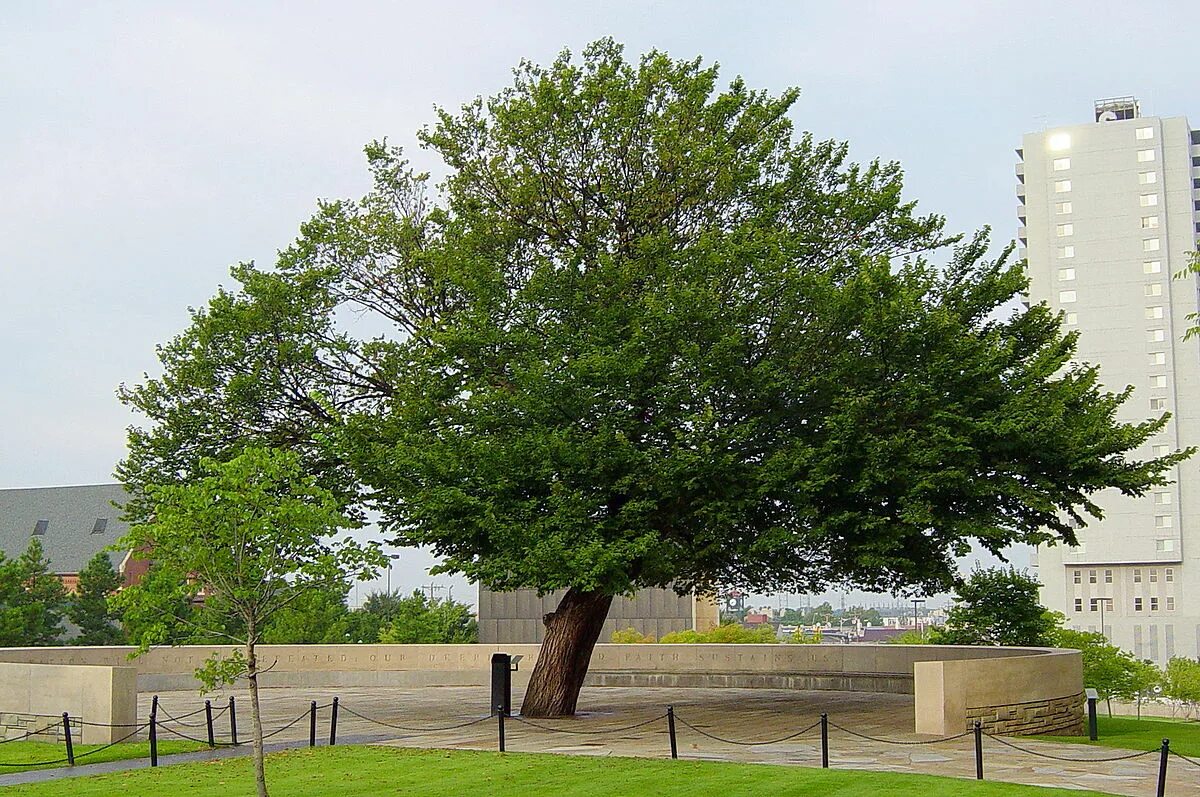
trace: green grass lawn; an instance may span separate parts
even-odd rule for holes
[[[1138,750],[1159,749],[1163,738],[1168,738],[1172,750],[1187,756],[1200,756],[1200,723],[1159,718],[1109,717],[1101,714],[1098,718],[1098,741],[1091,742],[1087,736],[1065,737],[1038,736],[1029,738]]]
[[[68,765],[64,763],[44,765],[39,765],[34,762],[59,760],[66,757],[65,745],[39,741],[15,741],[0,744],[0,764],[18,764],[18,766],[0,766],[0,775],[34,769],[44,769]],[[73,749],[79,765],[109,761],[149,757],[149,742],[129,742],[115,745],[95,754],[81,757],[85,753],[103,746],[74,744]],[[208,748],[204,745],[184,740],[165,740],[158,743],[160,756]]]
[[[467,751],[417,750],[371,746],[347,746],[297,750],[268,756],[268,785],[274,795],[313,797],[364,797],[378,795],[420,795],[424,797],[460,797],[467,795],[533,797],[738,797],[742,795],[868,797],[915,794],[931,797],[1095,796],[1099,793],[927,776],[755,764]],[[7,788],[5,794],[85,797],[120,794],[174,797],[229,797],[253,794],[252,766],[248,757],[189,764]]]

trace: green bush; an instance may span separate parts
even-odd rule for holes
[[[614,631],[611,638],[611,643],[622,644],[636,644],[655,643],[656,639],[654,636],[641,633],[631,627],[620,630]]]
[[[731,643],[750,644],[778,643],[778,640],[772,627],[767,625],[751,630],[736,624],[725,624],[706,632],[690,630],[668,633],[658,641],[665,644],[727,644]]]

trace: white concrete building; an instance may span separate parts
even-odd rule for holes
[[[1196,248],[1200,202],[1200,131],[1193,131],[1184,117],[1142,117],[1137,100],[1128,97],[1097,101],[1093,121],[1024,135],[1017,166],[1020,230],[1030,277],[1029,300],[1063,312],[1068,328],[1080,330],[1077,360],[1099,364],[1105,386],[1114,392],[1134,387],[1120,417],[1131,422],[1171,412],[1171,421],[1137,455],[1149,457],[1200,443],[1200,342],[1183,340],[1189,314],[1198,310],[1197,277],[1172,279]],[[1200,461],[1194,458],[1174,470],[1174,483],[1137,499],[1106,491],[1098,498],[1106,517],[1079,531],[1079,547],[1042,546],[1035,558],[1045,606],[1065,614],[1070,627],[1104,632],[1111,641],[1139,656],[1163,664],[1172,656],[1200,656]]]

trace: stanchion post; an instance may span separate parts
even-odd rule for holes
[[[231,744],[236,746],[238,743],[238,737],[236,715],[235,698],[231,694],[228,701],[228,710],[230,722],[230,738]]]
[[[210,748],[215,748],[215,741],[211,700],[205,700],[205,710],[208,744]]]
[[[828,713],[822,713],[820,718],[821,754],[822,768],[829,768],[828,720]]]
[[[316,747],[316,734],[317,712],[317,704],[315,700],[310,701],[309,720],[310,730],[309,747]]]
[[[1157,797],[1164,797],[1165,793],[1167,768],[1170,751],[1169,746],[1169,739],[1163,738],[1161,744],[1159,770],[1157,785]]]
[[[667,714],[671,759],[678,759],[678,753],[676,727],[674,711],[672,705],[667,706]]]
[[[505,752],[505,713],[503,704],[497,704],[498,730],[498,746],[499,752]]]
[[[158,767],[157,731],[157,722],[156,711],[152,711],[149,721],[149,742],[151,767]]]
[[[983,759],[982,736],[982,725],[980,720],[975,720],[974,725],[975,754],[976,774],[977,780],[984,780]]]
[[[62,717],[63,727],[65,736],[65,740],[67,759],[69,765],[74,766],[75,762],[74,758],[73,743],[71,732],[69,716],[68,712],[63,712]]]
[[[333,747],[336,743],[337,724],[339,705],[339,698],[335,695],[332,700],[330,726],[329,745]]]

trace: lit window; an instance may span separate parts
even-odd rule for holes
[[[1159,251],[1161,246],[1159,238],[1149,238],[1147,239],[1143,239],[1143,251],[1149,252],[1154,251]]]
[[[1147,331],[1147,342],[1165,342],[1165,331],[1162,329],[1151,329]]]
[[[1078,318],[1077,313],[1071,312],[1066,313],[1065,323],[1070,326],[1078,325]]]
[[[1159,226],[1159,217],[1156,215],[1152,216],[1145,216],[1141,217],[1141,229],[1157,229]]]
[[[1145,317],[1148,319],[1163,319],[1163,306],[1145,307]]]
[[[1056,234],[1061,237],[1069,236],[1073,235],[1073,224],[1068,223],[1066,224],[1062,224],[1056,225]]]
[[[1144,207],[1158,206],[1158,194],[1142,194],[1140,197],[1140,205]]]
[[[1144,295],[1148,297],[1156,297],[1162,295],[1162,284],[1149,284],[1144,286]]]
[[[1106,569],[1104,572],[1104,583],[1109,584],[1113,583],[1113,571],[1110,569]]]
[[[1174,611],[1175,607],[1175,601],[1173,596],[1167,596],[1165,599],[1166,611]]]
[[[1073,303],[1077,301],[1076,291],[1071,290],[1064,291],[1060,291],[1059,298],[1060,303]]]
[[[1156,375],[1151,377],[1151,385],[1153,388],[1164,389],[1167,387],[1167,379],[1166,375]]]
[[[1071,245],[1058,247],[1058,259],[1067,259],[1075,257],[1075,247]]]
[[[1064,268],[1058,270],[1058,279],[1061,281],[1072,281],[1076,279],[1076,273],[1074,268]]]
[[[1158,458],[1165,457],[1171,453],[1169,445],[1154,445],[1152,449],[1154,458]]]
[[[1142,572],[1140,568],[1135,568],[1133,572],[1133,579],[1134,583],[1141,583],[1142,579]]]
[[[1073,212],[1073,207],[1072,202],[1065,201],[1056,203],[1056,213],[1061,215],[1070,214]]]
[[[1159,601],[1157,597],[1151,595],[1150,600],[1150,611],[1159,611]]]
[[[1174,552],[1174,539],[1168,538],[1156,540],[1156,550],[1159,552]],[[1167,569],[1165,581],[1173,581],[1173,569]]]
[[[1093,584],[1097,583],[1097,570],[1089,570],[1089,584]]]
[[[1140,597],[1134,597],[1134,611],[1143,611],[1143,599]]]
[[[1137,151],[1137,162],[1153,162],[1155,159],[1155,151],[1152,149],[1147,149]]]
[[[1173,525],[1173,517],[1169,515],[1157,515],[1155,518],[1155,528],[1171,528]]]
[[[1145,274],[1154,274],[1161,273],[1162,267],[1161,261],[1155,260],[1143,262],[1143,270]]]
[[[1173,568],[1165,568],[1164,573],[1164,580],[1169,583],[1174,581],[1174,573]],[[1161,542],[1168,542],[1173,543],[1174,540],[1164,540]],[[1173,550],[1173,544],[1169,547],[1171,548],[1163,550]]]
[[[1153,366],[1161,366],[1166,365],[1166,357],[1165,352],[1153,352],[1148,355],[1149,364]]]
[[[1053,160],[1053,171],[1062,171],[1070,169],[1071,163],[1070,158],[1059,158]]]
[[[1157,173],[1150,171],[1152,172],[1139,172],[1139,183],[1144,185],[1157,183]]]
[[[1154,493],[1154,503],[1160,505],[1169,505],[1172,501],[1171,493],[1166,491],[1159,491]]]
[[[1059,180],[1054,182],[1054,189],[1056,193],[1063,193],[1070,192],[1072,188],[1070,180]]]
[[[1054,151],[1061,151],[1070,147],[1071,143],[1071,136],[1067,133],[1055,133],[1050,136],[1048,141],[1050,149]]]
[[[1148,140],[1153,138],[1153,127],[1143,127],[1135,129],[1135,136],[1137,140]]]
[[[1073,570],[1073,580],[1075,584],[1081,584],[1081,572],[1083,571],[1077,570]]]
[[[1166,409],[1166,398],[1149,398],[1150,409],[1153,411],[1161,411]]]

